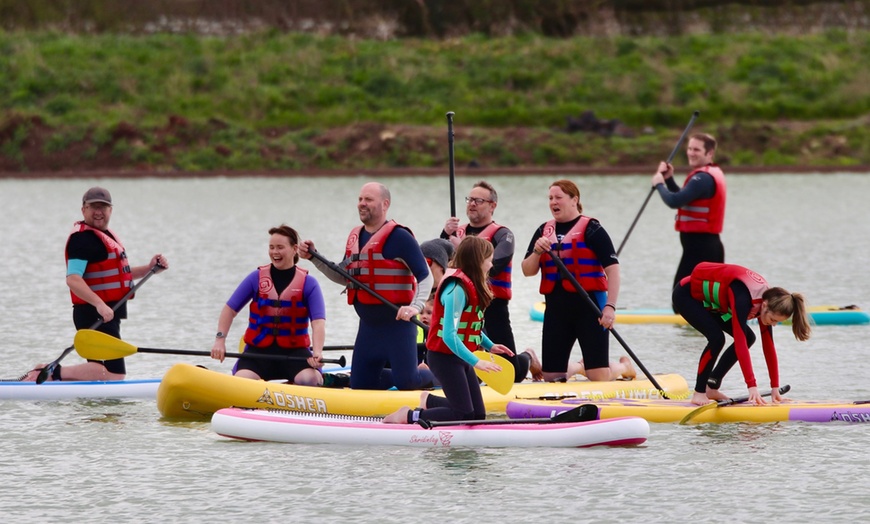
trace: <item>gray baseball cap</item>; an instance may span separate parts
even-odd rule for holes
[[[83,196],[83,204],[88,204],[96,202],[101,202],[112,206],[112,200],[109,191],[101,187],[91,187]]]

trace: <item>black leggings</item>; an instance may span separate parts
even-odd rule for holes
[[[687,322],[706,338],[707,345],[701,355],[694,391],[705,394],[707,385],[713,389],[719,389],[722,379],[738,360],[733,342],[716,361],[726,342],[725,333],[733,336],[732,319],[723,320],[720,314],[706,309],[701,302],[691,296],[690,283],[675,288],[673,294],[673,302]],[[730,287],[733,294],[735,306],[733,312],[741,322],[748,346],[752,346],[756,338],[754,333],[746,322],[751,306],[751,298],[747,288],[742,282],[733,282]]]
[[[441,383],[445,398],[428,394],[426,407],[420,414],[420,419],[439,421],[485,419],[486,411],[478,379],[473,367],[455,355],[432,351],[427,353],[427,362],[434,374]]]

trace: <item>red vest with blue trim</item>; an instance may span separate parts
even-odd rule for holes
[[[104,260],[97,262],[88,262],[83,277],[86,284],[107,304],[121,300],[132,287],[133,278],[124,248],[118,236],[111,229],[107,230],[112,236],[83,222],[76,222],[67,240],[67,246],[72,235],[84,231],[92,231],[102,242],[106,249],[108,257]],[[88,303],[70,290],[72,303],[78,305],[86,304]],[[68,251],[64,250],[67,263],[68,263]]]
[[[276,344],[280,347],[289,349],[310,347],[309,326],[309,312],[304,299],[304,286],[308,271],[297,266],[295,276],[286,288],[278,295],[270,273],[271,265],[259,266],[259,287],[257,295],[251,302],[248,327],[244,335],[245,342],[250,346],[265,348]]]
[[[512,298],[511,280],[512,270],[512,259],[499,274],[493,276],[489,276],[488,281],[494,297],[509,300]],[[476,235],[492,243],[495,234],[501,229],[506,227],[492,222]],[[465,224],[457,229],[457,235],[460,239],[466,235],[469,225]]]
[[[393,220],[389,220],[377,231],[372,236],[360,250],[359,239],[363,226],[358,226],[351,231],[346,244],[345,259],[351,261],[345,268],[350,274],[392,303],[398,305],[409,305],[415,297],[417,282],[409,267],[401,261],[384,258],[383,250],[390,233],[397,227],[402,227],[411,233],[410,229],[398,224]],[[363,304],[382,304],[382,302],[365,290],[349,281],[348,286],[348,304],[353,304],[356,297]]]
[[[441,301],[441,291],[450,280],[457,280],[462,287],[466,294],[466,308],[461,312],[456,330],[459,337],[467,348],[473,352],[477,350],[482,340],[481,335],[483,324],[484,311],[479,307],[479,301],[475,286],[466,274],[457,269],[451,269],[446,272],[436,292],[430,326],[426,342],[426,346],[429,350],[442,353],[452,354],[453,352],[443,340],[444,332],[444,307]],[[446,321],[452,322],[453,318]]]
[[[539,290],[541,294],[549,294],[554,290],[556,281],[560,278],[559,269],[551,257],[552,252],[557,252],[568,271],[573,275],[584,290],[589,291],[606,291],[608,287],[607,279],[603,268],[599,262],[596,255],[585,243],[585,232],[591,217],[582,215],[569,232],[563,237],[560,244],[555,233],[556,221],[551,219],[544,226],[542,236],[550,240],[551,252],[542,254],[539,261],[542,276]],[[577,291],[568,278],[561,278],[564,289],[573,292]]]
[[[725,176],[721,168],[714,164],[710,164],[696,169],[689,173],[684,184],[684,188],[696,173],[707,172],[713,177],[716,187],[715,193],[711,198],[707,198],[695,200],[678,209],[675,224],[675,229],[680,232],[693,233],[706,233],[717,234],[721,233],[723,228],[726,199],[726,187]]]

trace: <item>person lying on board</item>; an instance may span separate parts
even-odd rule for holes
[[[673,299],[682,316],[706,338],[707,342],[700,359],[692,403],[701,405],[713,400],[728,400],[727,396],[719,391],[722,380],[735,363],[739,362],[749,393],[749,402],[759,404],[765,403],[757,388],[749,351],[756,338],[746,321],[757,318],[772,391],[771,398],[774,403],[780,403],[778,362],[773,337],[773,326],[792,317],[792,332],[798,341],[809,340],[811,329],[804,297],[798,293],[791,293],[780,287],[770,287],[763,277],[750,269],[732,264],[702,262],[673,290]],[[733,337],[733,343],[722,353],[725,342],[725,332]]]
[[[571,180],[557,180],[549,186],[549,205],[553,220],[542,224],[533,235],[522,264],[524,276],[533,276],[541,272],[540,292],[545,296],[546,303],[542,333],[542,364],[543,379],[547,381],[564,380],[580,371],[575,365],[569,369],[570,356],[575,342],[579,343],[586,366],[583,370],[589,380],[610,381],[634,373],[622,362],[609,363],[609,328],[613,327],[620,282],[619,263],[610,237],[597,220],[582,214],[579,188]],[[563,277],[552,257],[558,257],[590,297],[597,302],[601,315],[591,307],[568,279]]]
[[[420,406],[413,410],[406,406],[385,417],[384,423],[417,423],[420,419],[435,421],[485,419],[486,410],[475,368],[485,371],[498,372],[502,367],[486,359],[480,359],[472,353],[480,346],[493,353],[511,356],[513,351],[503,345],[493,343],[482,331],[484,311],[494,297],[487,281],[487,273],[492,266],[493,248],[491,243],[479,237],[467,236],[459,243],[450,271],[445,275],[436,291],[431,327],[428,332],[426,344],[428,350],[427,361],[436,378],[441,382],[444,398],[422,393]]]
[[[226,354],[226,337],[236,315],[246,304],[250,303],[248,326],[243,338],[246,344],[245,353],[307,357],[303,360],[272,360],[240,358],[232,371],[235,376],[259,380],[283,379],[299,385],[318,386],[324,384],[320,370],[325,334],[325,305],[318,281],[304,269],[297,266],[299,235],[291,226],[283,225],[269,229],[268,255],[272,263],[257,268],[241,282],[221,311],[211,357],[222,362]]]

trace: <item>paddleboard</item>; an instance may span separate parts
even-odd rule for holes
[[[810,319],[816,325],[851,325],[870,324],[870,315],[856,306],[847,306],[843,307],[827,305],[808,307]],[[666,324],[687,325],[685,319],[681,316],[668,309],[618,309],[616,316],[616,324]],[[545,303],[541,301],[533,304],[530,313],[530,318],[535,321],[543,322]]]
[[[81,398],[133,398],[154,399],[162,379],[145,379],[139,380],[105,381],[49,381],[39,385],[34,382],[0,382],[0,400],[59,400]]]
[[[365,416],[384,416],[404,406],[415,407],[419,405],[421,391],[375,390],[359,390],[305,386],[274,382],[265,382],[241,378],[180,362],[171,367],[164,376],[157,393],[157,406],[163,417],[172,418],[208,420],[218,409],[230,407],[253,408],[271,408],[316,413],[326,413]],[[487,386],[480,387],[489,414],[504,414],[508,401],[520,397],[536,397],[549,394],[570,394],[592,399],[619,397],[642,398],[656,398],[660,396],[658,390],[647,380],[596,382],[585,380],[569,380],[563,383],[527,382],[515,384],[508,395],[503,395]],[[656,380],[669,397],[688,398],[690,394],[685,378],[677,374],[655,375]],[[432,395],[443,395],[439,388],[431,391]]]
[[[268,410],[250,410],[226,407],[217,411],[212,417],[211,428],[220,435],[240,440],[290,443],[360,445],[384,445],[432,448],[479,447],[563,447],[632,446],[644,443],[649,435],[649,423],[641,418],[633,417],[570,423],[521,423],[492,425],[478,424],[446,425],[426,429],[416,424],[385,424],[380,419],[327,415],[317,415]]]
[[[794,401],[788,400],[778,404],[755,405],[744,403],[713,408],[702,412],[692,419],[692,423],[770,422],[797,421],[818,423],[825,422],[870,423],[870,402],[856,401]],[[663,423],[679,422],[689,413],[699,407],[686,400],[640,399],[608,399],[593,402],[599,409],[599,419],[606,419],[630,416],[642,417],[650,422]],[[509,418],[516,419],[535,417],[551,417],[591,401],[571,398],[559,400],[516,400],[509,402],[506,411]]]

